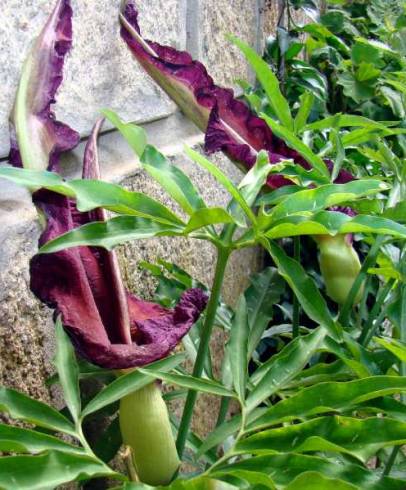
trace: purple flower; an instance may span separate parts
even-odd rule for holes
[[[55,310],[55,314],[62,316],[62,321],[78,352],[91,362],[107,368],[121,369],[144,365],[168,355],[196,321],[206,305],[206,295],[199,289],[190,289],[184,293],[175,309],[166,309],[154,303],[143,301],[125,290],[120,273],[116,254],[97,247],[76,247],[48,255],[40,254],[33,257],[30,265],[31,289],[39,299]],[[71,45],[72,32],[71,23],[72,12],[69,0],[58,0],[55,8],[38,39],[26,63],[18,91],[12,119],[10,163],[16,166],[56,170],[61,152],[71,149],[78,143],[79,135],[69,127],[55,120],[51,107],[55,100],[56,91],[61,83],[64,57]],[[71,199],[44,189],[33,193],[33,201],[45,219],[46,225],[39,241],[40,246],[48,241],[85,223],[106,220],[105,210],[99,209],[85,213],[79,212]],[[86,147],[83,168],[83,178],[100,179],[96,140],[103,121],[97,121]]]
[[[310,169],[308,162],[295,151],[287,146],[282,139],[275,136],[264,120],[255,115],[245,103],[236,99],[233,90],[216,86],[203,64],[195,60],[186,52],[182,52],[168,46],[163,46],[142,37],[138,22],[138,12],[134,0],[125,0],[123,4],[120,18],[122,26],[121,34],[134,56],[154,80],[158,83],[183,111],[205,134],[205,148],[208,153],[223,151],[234,161],[248,170],[254,165],[259,151],[264,150],[268,151],[270,163],[276,163],[284,159],[292,159],[306,169]],[[281,175],[270,175],[267,182],[270,187],[275,188],[292,183]],[[343,183],[353,180],[352,174],[342,170],[335,182]],[[332,164],[327,162],[331,169]]]
[[[71,21],[72,13],[69,0],[58,0],[54,9],[33,46],[24,64],[12,112],[10,116],[11,146],[9,158],[12,165],[45,170],[53,170],[57,164],[60,154],[75,147],[79,141],[80,137],[78,133],[66,125],[56,120],[52,107],[56,93],[61,83],[63,76],[64,57],[70,49],[72,41],[72,25]]]

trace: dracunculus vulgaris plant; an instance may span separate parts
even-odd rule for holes
[[[234,43],[241,49],[254,69],[268,96],[270,105],[281,125],[282,132],[278,132],[278,123],[269,117],[261,118],[255,114],[241,101],[235,98],[232,90],[216,86],[203,64],[195,60],[188,54],[143,38],[139,27],[136,0],[123,0],[120,14],[121,34],[135,58],[153,79],[159,84],[181,109],[205,134],[205,149],[208,154],[221,150],[245,172],[252,167],[257,159],[259,151],[264,150],[268,153],[269,162],[273,164],[290,159],[307,170],[311,169],[304,145],[297,146],[293,140],[295,124],[291,117],[289,108],[278,88],[278,81],[272,72],[253,50],[238,39],[233,39]],[[352,245],[352,237],[314,236],[320,252],[320,267],[326,286],[327,293],[336,303],[344,304],[361,267],[360,260]],[[345,170],[335,171],[333,163],[327,160],[325,167],[319,158],[314,169],[318,184],[332,181],[336,183],[345,183],[355,180],[353,176]],[[292,180],[278,173],[271,173],[268,178],[264,190],[268,191],[292,184]],[[357,303],[362,295],[362,287],[353,298],[353,303]],[[285,138],[292,146],[290,148],[280,136],[287,136],[291,130],[290,138]]]
[[[313,158],[309,169],[316,182],[327,182],[324,186],[305,189],[276,202],[269,208],[260,207],[256,213],[251,209],[267,179],[284,179],[283,166],[271,165],[273,152],[257,150],[250,169],[238,188],[227,179],[217,167],[196,151],[186,149],[188,156],[212,174],[231,194],[232,200],[227,208],[208,207],[188,177],[148,143],[142,128],[124,122],[112,111],[104,111],[105,116],[119,129],[136,153],[144,169],[158,181],[183,210],[185,216],[179,216],[154,199],[99,180],[96,141],[101,122],[97,123],[85,151],[83,180],[64,180],[57,174],[59,153],[73,147],[78,141],[78,135],[54,119],[49,107],[62,77],[63,57],[71,43],[69,1],[59,1],[24,70],[12,119],[14,127],[11,160],[18,168],[1,168],[0,175],[30,187],[44,223],[40,253],[32,260],[32,288],[39,297],[55,309],[80,354],[94,363],[115,370],[138,368],[134,373],[153,373],[141,366],[167,355],[197,318],[206,303],[201,291],[189,290],[174,310],[167,310],[129,295],[122,286],[113,247],[126,241],[157,236],[188,236],[214,243],[218,254],[213,285],[200,334],[192,377],[177,373],[155,372],[154,376],[189,389],[182,419],[178,430],[177,449],[181,457],[188,435],[197,389],[240,401],[242,414],[242,423],[237,450],[249,455],[250,447],[244,449],[244,423],[251,423],[254,410],[278,389],[271,371],[265,373],[263,365],[255,372],[251,382],[247,384],[248,362],[267,324],[247,332],[243,301],[230,334],[230,364],[234,379],[226,386],[202,377],[208,360],[209,345],[227,261],[233,250],[260,244],[267,248],[278,268],[298,297],[306,314],[320,326],[301,338],[297,338],[276,361],[286,381],[303,368],[322,345],[325,338],[332,337],[335,342],[342,342],[343,332],[332,316],[315,284],[304,272],[298,261],[292,260],[274,240],[288,236],[307,235],[342,237],[353,232],[384,233],[402,239],[406,237],[405,227],[385,218],[359,215],[354,217],[327,209],[387,190],[378,178],[329,184],[329,171],[324,162]],[[167,412],[156,385],[150,383],[140,392],[134,391],[121,399],[120,420],[125,442],[133,448],[135,466],[141,481],[152,484],[169,482],[179,463],[169,426]],[[232,452],[207,471],[205,475],[212,476],[223,463],[237,454]],[[37,156],[35,169],[30,158],[31,139]],[[102,209],[106,209],[118,215],[108,219]],[[68,141],[62,138],[63,133],[69,135]],[[271,175],[275,168],[281,175]]]
[[[196,321],[206,305],[206,295],[199,289],[192,289],[186,292],[173,310],[165,309],[157,304],[141,300],[126,290],[123,284],[115,252],[95,247],[77,247],[46,255],[38,254],[32,258],[30,266],[31,289],[38,298],[51,307],[60,318],[78,353],[93,364],[116,371],[140,367],[167,356]],[[45,27],[37,39],[24,66],[10,122],[12,127],[10,162],[13,166],[57,173],[60,154],[75,147],[79,141],[79,134],[64,124],[56,120],[51,106],[61,81],[65,54],[70,50],[72,35],[71,19],[72,13],[69,0],[59,0]],[[152,484],[167,484],[178,469],[179,462],[168,414],[159,385],[154,382],[122,398],[120,402],[120,424],[124,443],[131,447],[136,471],[142,481]],[[39,246],[85,223],[95,222],[104,223],[107,218],[105,209],[100,208],[85,212],[79,211],[70,197],[45,189],[40,189],[33,183],[33,200],[44,226],[39,242]],[[101,120],[96,123],[85,149],[83,163],[83,179],[97,181],[100,177],[97,148],[97,136],[102,124]]]

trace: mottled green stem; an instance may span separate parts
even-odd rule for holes
[[[154,382],[130,394],[121,399],[119,414],[120,426],[124,444],[131,448],[136,472],[141,482],[155,486],[169,484],[180,464],[171,427],[168,411],[162,396],[160,386]]]
[[[206,311],[205,321],[202,329],[201,338],[195,363],[193,371],[193,377],[199,377],[202,375],[204,364],[209,348],[209,344],[214,324],[215,317],[224,277],[224,275],[230,252],[229,248],[219,248],[214,279],[210,297]],[[197,398],[197,392],[193,390],[189,390],[186,400],[179,428],[177,442],[177,446],[179,457],[182,458],[192,418],[194,406]]]

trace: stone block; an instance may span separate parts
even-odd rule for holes
[[[227,34],[233,34],[257,49],[257,39],[259,24],[259,12],[257,0],[205,0],[201,2],[195,0],[188,3],[188,48],[194,56],[204,63],[217,84],[229,87],[235,86],[235,79],[253,80],[252,73],[241,53],[226,38]]]
[[[88,134],[101,108],[108,107],[119,111],[122,116],[130,120],[139,121],[148,121],[168,115],[174,110],[174,106],[167,97],[138,65],[119,36],[118,12],[120,0],[88,1],[72,0],[74,37],[73,46],[65,64],[65,76],[58,98],[57,117],[69,124],[84,136]],[[0,64],[2,68],[0,78],[0,158],[8,154],[8,118],[14,98],[22,64],[30,48],[31,42],[39,32],[51,10],[54,2],[47,0],[3,0],[0,29]],[[186,42],[185,0],[140,0],[136,3],[139,6],[143,31],[147,37],[183,49]]]

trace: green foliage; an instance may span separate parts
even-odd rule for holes
[[[309,169],[288,160],[271,166],[264,151],[238,186],[205,157],[191,148],[184,151],[194,162],[210,173],[231,196],[227,208],[208,207],[188,176],[148,143],[143,128],[124,122],[112,110],[103,112],[125,138],[143,166],[182,211],[181,217],[155,199],[106,182],[62,179],[50,172],[1,167],[0,176],[35,190],[42,187],[75,200],[79,212],[103,207],[117,215],[104,222],[88,223],[42,246],[40,253],[53,253],[73,246],[99,246],[109,250],[128,241],[164,236],[177,236],[208,240],[216,247],[219,257],[212,286],[203,285],[177,266],[163,261],[140,264],[158,281],[154,299],[165,307],[174,307],[184,290],[199,286],[211,296],[206,312],[183,340],[185,351],[115,377],[96,367],[77,362],[74,351],[59,319],[56,325],[57,348],[55,381],[61,385],[66,405],[63,413],[7,388],[0,388],[0,409],[14,419],[34,425],[30,428],[0,425],[0,450],[13,454],[0,457],[0,488],[49,489],[67,482],[103,477],[126,480],[106,465],[121,445],[116,402],[156,380],[173,389],[165,394],[167,401],[187,397],[182,420],[170,417],[180,452],[196,472],[174,479],[169,489],[253,488],[258,489],[344,489],[401,490],[405,487],[404,454],[398,449],[406,442],[405,373],[406,354],[405,221],[406,134],[403,121],[406,111],[405,44],[405,11],[396,1],[392,12],[382,0],[329,2],[319,21],[297,27],[292,21],[291,8],[316,9],[316,1],[292,0],[287,6],[288,28],[278,27],[277,39],[269,39],[264,60],[243,42],[233,39],[253,68],[262,87],[253,88],[242,82],[248,102],[280,138],[308,162]],[[351,233],[363,264],[342,305],[328,299],[316,258],[317,248],[307,235],[345,235]],[[272,265],[255,274],[233,308],[224,304],[220,294],[227,261],[233,251],[262,245]],[[222,398],[215,429],[202,440],[189,429],[198,392]],[[220,376],[212,366],[209,341],[214,327],[223,328],[227,337]],[[85,438],[83,423],[105,413],[111,422],[92,447]],[[273,173],[286,177],[293,184],[261,195],[267,177]],[[103,385],[89,401],[81,395],[79,380],[96,377]],[[334,183],[343,168],[360,178],[346,183]],[[120,489],[151,489],[146,484],[125,481]],[[229,400],[239,403],[239,409],[227,418]],[[358,215],[342,213],[336,206],[358,210]],[[187,359],[195,364],[192,375],[183,363]]]
[[[339,205],[354,206],[374,199],[387,200],[393,190],[387,179],[367,177],[344,184],[326,183],[324,179],[325,162],[309,145],[302,152],[315,167],[308,171],[292,163],[282,163],[277,169],[294,180],[300,175],[296,185],[262,196],[258,195],[272,167],[268,164],[267,155],[260,153],[256,164],[237,187],[208,160],[193,150],[186,151],[193,160],[211,173],[230,194],[228,209],[208,208],[187,176],[169,164],[159,152],[146,144],[140,160],[189,216],[186,223],[158,202],[105,183],[105,195],[96,193],[92,182],[64,181],[44,172],[4,169],[2,175],[21,184],[33,178],[36,184],[76,199],[86,210],[102,206],[119,215],[105,222],[84,225],[44,245],[40,252],[48,253],[79,245],[102,246],[109,249],[128,240],[164,235],[190,236],[211,241],[218,249],[223,261],[218,265],[208,311],[184,340],[187,356],[196,363],[193,375],[188,374],[181,365],[186,356],[178,354],[125,374],[106,385],[90,400],[81,402],[77,385],[81,375],[103,377],[105,372],[88,366],[82,374],[60,322],[56,327],[59,347],[57,358],[58,379],[64,389],[66,401],[74,423],[48,409],[46,419],[42,421],[35,406],[31,418],[16,405],[10,392],[0,406],[11,414],[51,429],[62,428],[80,442],[81,446],[72,446],[54,437],[25,429],[4,429],[2,449],[41,455],[51,451],[91,458],[91,464],[104,465],[116,452],[121,441],[112,439],[117,417],[92,449],[81,431],[83,420],[105,410],[115,413],[116,401],[158,379],[167,385],[182,388],[175,397],[188,395],[185,414],[180,423],[172,417],[173,429],[189,449],[188,461],[201,473],[203,461],[211,463],[204,473],[210,479],[175,480],[172,487],[211,488],[214,477],[235,487],[258,486],[269,488],[291,488],[298,483],[307,486],[311,478],[319,486],[358,487],[342,475],[333,475],[330,470],[335,458],[342,458],[343,464],[357,472],[361,481],[377,482],[376,474],[366,466],[369,457],[379,455],[385,465],[388,460],[384,448],[402,445],[406,439],[404,405],[391,398],[405,391],[404,377],[398,376],[398,362],[404,360],[404,344],[372,338],[377,314],[382,316],[384,300],[395,293],[392,284],[401,280],[398,249],[406,237],[406,228],[395,220],[399,214],[366,213],[352,217],[328,208]],[[324,298],[317,275],[305,269],[298,254],[293,257],[275,239],[298,235],[350,233],[357,233],[368,245],[376,234],[389,237],[379,259],[383,269],[400,270],[381,291],[376,307],[365,316],[361,305],[355,322],[349,310],[345,324],[335,320],[334,306]],[[226,259],[233,250],[260,244],[276,264],[253,277],[250,285],[240,298],[234,311],[223,303],[219,295]],[[394,128],[372,122],[365,118],[341,116],[306,129],[306,119],[312,97],[302,97],[307,106],[297,118],[296,134],[278,125],[278,130],[297,151],[302,149],[301,131],[321,132],[348,127],[359,128],[358,138],[364,138],[362,131],[394,132]],[[157,280],[156,299],[165,306],[173,306],[185,290],[196,286],[211,291],[177,266],[161,260],[156,264],[142,264]],[[197,392],[222,397],[222,406],[215,429],[203,442],[188,429]],[[276,455],[301,462],[303,458],[320,458],[324,465],[318,468],[310,466],[284,476],[276,465],[268,470],[239,467],[257,460],[259,454]],[[214,323],[229,332],[222,368],[221,382],[213,373],[208,343]],[[238,400],[242,411],[229,420],[224,419],[230,397]],[[130,140],[142,134],[113,119]],[[290,309],[290,289],[297,298],[295,320]],[[368,343],[361,346],[353,339],[367,330]],[[223,445],[224,456],[216,462],[215,448]],[[381,143],[382,159],[388,160],[388,147]],[[372,269],[374,256],[361,272],[365,275]],[[90,470],[110,477],[114,473],[98,468]],[[330,152],[342,152],[336,140]],[[400,488],[397,479],[387,479],[394,488]],[[113,441],[111,452],[104,449],[108,441]],[[390,164],[396,169],[399,163],[393,158]],[[273,129],[277,123],[266,117]],[[243,454],[252,456],[247,460],[239,458]]]
[[[23,428],[0,424],[0,450],[7,453],[15,453],[11,456],[0,457],[0,487],[6,490],[23,489],[52,489],[56,486],[74,480],[82,480],[106,476],[121,480],[126,478],[113,471],[95,455],[83,435],[82,426],[83,413],[81,409],[79,390],[79,371],[72,346],[58,318],[56,325],[57,350],[55,361],[59,380],[67,406],[71,414],[74,424],[50,407],[7,388],[1,387],[1,409],[17,420],[26,421],[36,424],[34,429]],[[74,437],[75,444],[67,443],[56,436],[61,433]],[[44,433],[42,427],[49,429],[50,434]],[[22,455],[29,452],[30,456]]]

